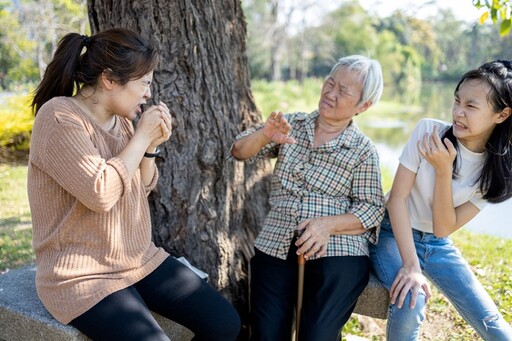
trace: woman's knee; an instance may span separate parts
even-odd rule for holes
[[[237,311],[227,300],[223,299],[221,301],[215,300],[205,306],[206,310],[210,311],[207,317],[202,319],[199,325],[196,326],[196,330],[194,330],[196,336],[195,340],[215,340],[224,341],[235,340],[240,332],[241,324],[241,320]],[[215,306],[213,308],[211,303]]]
[[[424,291],[419,293],[414,307],[410,307],[411,297],[411,293],[409,292],[400,309],[397,304],[391,304],[389,308],[388,317],[388,339],[392,339],[409,340],[407,339],[416,340],[418,332],[421,325],[425,318],[426,298]]]
[[[224,341],[235,340],[239,334],[241,327],[241,321],[239,316],[235,309],[226,312],[221,321],[215,321],[209,325],[209,329],[205,335],[205,340],[213,341],[214,340]]]

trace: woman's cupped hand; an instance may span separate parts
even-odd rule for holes
[[[150,147],[156,147],[169,139],[172,134],[172,118],[169,109],[166,104],[160,101],[159,103],[148,108],[142,115],[137,125],[137,129],[136,133],[141,134],[149,141]]]

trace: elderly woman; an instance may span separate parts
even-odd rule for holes
[[[362,56],[350,56],[339,59],[322,86],[318,109],[310,114],[302,113],[288,114],[272,113],[262,127],[248,130],[240,135],[232,147],[232,156],[239,160],[255,160],[265,157],[277,157],[270,199],[271,208],[264,226],[255,243],[255,255],[251,260],[251,336],[253,340],[289,340],[294,313],[294,305],[297,292],[297,255],[304,255],[306,260],[303,303],[299,336],[299,340],[339,340],[341,330],[353,311],[358,297],[369,280],[369,243],[375,243],[384,211],[377,151],[370,140],[360,132],[353,118],[378,102],[383,90],[382,71],[378,62]],[[295,230],[301,231],[301,238],[294,239]]]

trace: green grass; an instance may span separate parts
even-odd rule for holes
[[[6,270],[22,266],[30,263],[34,261],[34,254],[32,248],[32,240],[31,218],[26,188],[27,166],[21,165],[16,166],[6,165],[0,165],[0,274]]]

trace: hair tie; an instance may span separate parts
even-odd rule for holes
[[[90,41],[91,43],[90,37],[89,37],[85,35],[81,35],[82,42],[81,45],[87,47],[91,46],[90,45]]]

